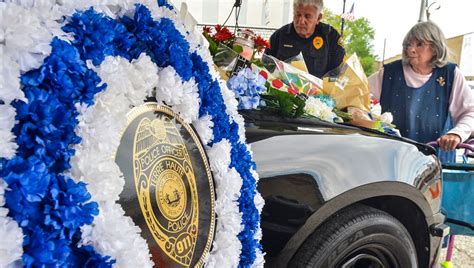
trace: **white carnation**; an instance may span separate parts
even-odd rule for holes
[[[16,150],[18,146],[15,141],[15,137],[11,131],[14,126],[15,122],[15,117],[16,113],[13,107],[9,105],[0,104],[0,158],[11,159],[15,154]]]
[[[385,123],[390,124],[393,122],[393,116],[390,112],[386,112],[381,115],[381,122]]]
[[[203,144],[207,144],[214,138],[212,129],[214,125],[214,124],[210,115],[205,115],[196,120],[192,123],[198,134]]]
[[[4,180],[0,177],[0,235],[1,239],[0,248],[0,267],[19,267],[21,263],[21,258],[23,254],[23,234],[21,229],[18,225],[16,221],[7,216],[8,212],[8,208],[4,208],[5,202],[4,196],[5,192],[7,186]]]
[[[243,225],[241,224],[242,216],[239,211],[238,202],[240,195],[240,190],[242,186],[242,178],[235,168],[229,169],[231,158],[230,154],[231,150],[231,145],[228,140],[224,139],[220,142],[215,144],[208,150],[208,154],[212,172],[213,170],[216,192],[216,209],[217,221],[215,234],[213,248],[206,260],[206,266],[211,267],[236,267],[239,262],[239,258],[242,246],[237,236],[243,229]]]
[[[141,231],[139,227],[134,224],[130,217],[126,216],[120,205],[113,203],[101,203],[99,215],[95,217],[93,225],[88,225],[81,227],[82,235],[81,245],[92,245],[99,254],[110,256],[116,260],[116,267],[153,267],[154,263],[151,259],[151,255],[147,243],[141,236]]]
[[[332,122],[333,122],[334,118],[337,117],[336,115],[329,106],[328,106],[320,100],[316,98],[309,97],[306,101],[305,108],[304,107],[305,112],[318,118],[325,121]]]

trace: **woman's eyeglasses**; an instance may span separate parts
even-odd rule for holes
[[[422,48],[431,46],[431,43],[426,42],[422,41],[411,41],[413,42],[405,43],[403,44],[403,48],[408,49],[406,48],[410,48],[421,49]]]

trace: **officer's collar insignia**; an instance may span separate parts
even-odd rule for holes
[[[283,44],[283,47],[293,48],[293,45],[289,44]]]
[[[322,37],[320,36],[316,36],[313,40],[313,45],[316,49],[320,49],[323,46],[324,42]]]
[[[444,77],[440,76],[436,81],[438,82],[440,86],[444,86],[445,85],[445,81]]]

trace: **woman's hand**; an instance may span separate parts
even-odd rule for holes
[[[456,149],[457,146],[460,142],[461,144],[461,138],[459,135],[455,134],[448,134],[441,136],[437,141],[441,149],[448,151]]]

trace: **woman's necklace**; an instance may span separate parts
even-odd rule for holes
[[[418,66],[411,66],[411,67],[414,71],[415,72],[422,75],[427,75],[432,73],[433,69],[431,66],[420,67]]]

